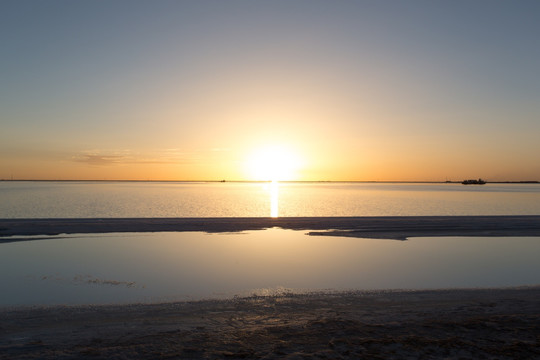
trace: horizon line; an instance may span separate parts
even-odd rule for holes
[[[228,180],[224,179],[220,180],[157,180],[127,179],[0,179],[3,182],[29,182],[33,181],[38,182],[166,182],[189,183],[270,183],[274,182],[283,183],[441,183],[460,184],[464,180],[276,180]],[[490,181],[486,180],[486,183],[540,183],[540,180],[518,180],[514,181],[510,180]]]

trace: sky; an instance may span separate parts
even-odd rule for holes
[[[1,0],[0,11],[0,179],[119,180],[239,180],[440,181],[483,177],[489,181],[540,180],[540,1],[455,0],[397,1],[244,0],[145,1],[129,0],[55,1]]]

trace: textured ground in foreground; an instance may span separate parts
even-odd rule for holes
[[[147,305],[91,306],[5,309],[0,310],[0,358],[5,359],[69,359],[73,358],[110,359],[162,358],[173,359],[241,359],[245,358],[288,359],[316,358],[329,359],[353,358],[386,359],[438,359],[442,358],[461,359],[529,359],[540,358],[540,287],[520,289],[456,290],[397,292],[285,295],[273,297],[256,297],[218,301],[204,301]]]

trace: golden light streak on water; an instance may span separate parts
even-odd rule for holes
[[[278,181],[272,181],[270,185],[270,190],[269,188],[270,196],[271,211],[270,215],[273,219],[278,217],[279,209],[278,203],[279,191],[279,185]]]

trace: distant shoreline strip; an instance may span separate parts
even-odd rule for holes
[[[269,218],[258,217],[240,218],[94,218],[46,219],[0,219],[0,243],[16,241],[12,236],[24,236],[47,235],[131,232],[203,232],[214,233],[262,230],[275,227],[292,230],[306,230],[311,235],[336,236],[405,240],[410,237],[471,236],[488,236],[540,236],[540,215],[520,215],[518,216],[403,216],[381,217],[291,217]]]

